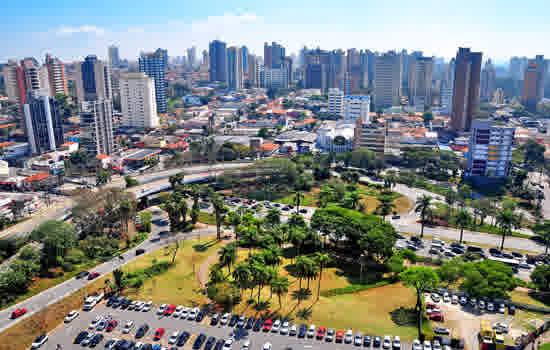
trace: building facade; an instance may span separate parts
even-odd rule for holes
[[[59,107],[53,98],[48,96],[31,96],[28,97],[27,102],[24,106],[25,124],[25,128],[27,139],[31,149],[32,154],[42,154],[54,151],[64,143],[63,121]]]
[[[264,68],[264,87],[270,89],[268,88],[277,89],[284,89],[288,88],[289,84],[288,75],[288,70],[283,66],[280,68]]]
[[[154,79],[155,87],[155,96],[158,113],[166,113],[167,111],[166,95],[167,85],[165,78],[165,71],[167,67],[167,55],[166,50],[158,49],[154,52],[150,53],[141,53],[139,60],[139,71]]]
[[[375,105],[377,109],[390,107],[400,105],[402,74],[402,68],[401,55],[399,55],[394,52],[389,52],[375,57],[375,70],[374,74],[375,96]]]
[[[159,126],[159,121],[156,104],[154,80],[142,72],[140,73],[123,73],[120,80],[121,104],[121,109],[122,115],[121,122],[121,126],[141,128],[155,128]]]
[[[227,49],[228,71],[228,88],[232,90],[239,90],[243,88],[243,70],[241,49],[238,47],[231,47]]]
[[[209,44],[209,61],[210,81],[227,82],[228,78],[228,69],[227,50],[226,43],[218,40],[215,40]]]
[[[113,134],[113,121],[112,100],[97,100],[93,101],[85,101],[80,104],[80,131],[81,129],[80,145],[87,153],[93,156],[100,154],[110,155],[116,152]]]
[[[451,129],[454,131],[469,131],[478,109],[480,98],[480,84],[481,74],[482,52],[473,52],[468,48],[459,48],[456,58],[455,65],[455,75],[453,93],[453,106],[451,118]]]
[[[341,89],[335,88],[331,88],[328,92],[328,112],[329,116],[334,116],[343,117],[344,113],[344,93]]]
[[[434,63],[432,57],[413,56],[408,58],[408,78],[407,82],[408,99],[409,105],[416,107],[416,111],[423,112],[426,105],[428,106],[432,106],[432,79]]]
[[[361,118],[357,118],[355,123],[354,149],[360,149],[365,148],[373,151],[381,155],[385,153],[386,133],[386,129],[377,127],[372,124],[368,123],[364,123]]]
[[[349,121],[354,121],[357,119],[361,119],[362,123],[366,124],[370,123],[369,115],[370,107],[370,96],[362,96],[350,95],[348,96],[344,96],[343,101],[344,120]]]
[[[481,73],[481,80],[480,95],[481,99],[486,100],[490,100],[492,97],[496,89],[496,70],[490,58],[486,63]]]
[[[120,62],[119,49],[116,45],[112,45],[108,47],[108,51],[109,63],[112,68],[116,68],[120,67]]]
[[[88,55],[83,62],[81,62],[76,65],[76,77],[75,82],[78,101],[108,100],[112,100],[112,92],[111,75],[109,67],[105,62],[98,60],[95,55]]]
[[[286,51],[284,47],[274,42],[270,45],[266,42],[264,45],[264,65],[266,69],[278,69],[282,68],[284,61]]]
[[[50,96],[54,97],[57,94],[62,94],[69,95],[68,90],[64,64],[57,58],[54,58],[47,54],[45,60],[45,65],[47,70],[48,78],[48,83],[50,90]]]
[[[472,124],[472,132],[470,140],[466,171],[465,176],[502,178],[508,176],[512,157],[512,149],[514,138],[515,128],[498,125],[494,122],[486,120],[474,120]]]

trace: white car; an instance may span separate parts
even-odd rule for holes
[[[393,346],[393,350],[399,350],[401,349],[401,345],[400,338],[399,336],[395,336],[393,341],[392,348]]]
[[[146,302],[142,309],[143,312],[149,312],[151,309],[153,304],[152,301],[148,301],[147,304]]]
[[[494,311],[494,307],[493,303],[488,303],[487,306],[487,311],[492,312]]]
[[[179,335],[180,334],[176,331],[174,332],[173,332],[168,341],[168,344],[175,344],[177,342]]]
[[[282,325],[280,330],[280,334],[285,335],[289,333],[289,323],[288,321],[284,321]]]
[[[135,309],[138,303],[138,301],[132,301],[130,305],[128,306],[128,310],[132,310]]]
[[[120,339],[114,338],[105,343],[105,349],[109,350],[114,348],[116,344],[119,340]],[[143,345],[142,343],[138,343],[138,344],[142,344]],[[136,346],[137,348],[137,343]]]
[[[185,307],[181,312],[180,318],[183,319],[187,319],[190,309]]]
[[[422,350],[422,347],[420,341],[417,339],[415,339],[412,344],[412,350]]]
[[[243,344],[241,348],[241,350],[249,350],[250,346],[250,341],[248,340],[246,340]]]
[[[226,340],[223,346],[222,350],[230,350],[232,347],[232,345],[234,341],[232,338],[230,338]]]
[[[327,342],[333,342],[335,334],[335,330],[333,328],[329,328],[326,333],[325,340]]]
[[[230,314],[229,313],[225,313],[221,318],[220,320],[220,324],[222,325],[226,325],[228,323],[230,316]]]
[[[473,299],[470,299],[470,303],[471,307],[476,307],[477,305],[477,300],[475,298],[471,298]]]
[[[464,296],[462,296],[459,301],[460,304],[463,305],[467,304],[467,298]]]
[[[64,321],[66,323],[68,323],[72,321],[77,317],[79,316],[79,312],[75,310],[74,310],[70,312],[69,312],[65,318]]]
[[[432,349],[435,350],[442,350],[441,344],[440,344],[438,340],[434,340],[433,343]]]
[[[101,316],[97,316],[90,324],[88,328],[91,329],[95,329],[103,319]]]
[[[163,314],[165,309],[168,305],[166,304],[162,304],[158,309],[156,313],[157,315],[161,315]]]
[[[507,311],[505,311],[505,306],[504,304],[500,304],[499,307],[498,312],[503,314]]]
[[[458,304],[458,297],[457,295],[453,295],[451,299],[451,303],[454,304]]]
[[[190,320],[195,320],[197,315],[199,311],[199,309],[197,308],[193,308],[188,314],[188,315],[187,319]]]
[[[481,310],[485,309],[485,302],[482,300],[480,300],[479,303],[479,309],[481,309]]]
[[[272,344],[268,342],[266,342],[263,347],[263,350],[271,350],[272,348]]]
[[[135,311],[142,311],[145,305],[145,302],[141,301],[138,301],[136,307],[135,306]]]
[[[350,329],[349,329],[345,332],[344,337],[344,343],[348,344],[352,343],[353,339],[353,331]]]
[[[124,326],[122,330],[123,335],[124,334],[128,334],[135,325],[133,321],[131,320],[129,320]]]
[[[307,337],[309,338],[313,338],[315,334],[316,326],[314,325],[310,325],[310,326],[307,332]]]
[[[246,320],[245,316],[241,315],[238,320],[237,323],[237,328],[243,328],[245,325]]]
[[[391,347],[391,337],[389,336],[384,336],[383,343],[382,345],[383,349],[390,349]]]
[[[277,333],[277,331],[278,333],[281,327],[281,322],[278,318],[273,324],[271,328],[271,332]]]
[[[500,322],[495,322],[497,323],[493,324],[493,329],[499,333],[508,333],[508,326],[506,323]]]
[[[184,309],[186,309],[181,305],[179,305],[174,312],[172,316],[176,318],[180,318]]]
[[[144,343],[140,342],[137,342],[135,345],[133,350],[141,350],[142,346],[143,348]]]
[[[293,324],[290,328],[289,333],[291,335],[296,335],[298,331],[298,329],[297,325]]]
[[[449,295],[446,291],[443,296],[443,300],[445,303],[449,303],[451,300]]]
[[[438,302],[440,301],[440,296],[436,293],[432,293],[431,296],[432,301],[437,303]]]
[[[35,340],[32,344],[31,348],[34,349],[36,349],[40,347],[48,341],[48,335],[44,334],[35,339]]]
[[[363,337],[362,333],[359,332],[355,334],[354,340],[354,345],[359,346],[361,346],[363,342]]]
[[[432,350],[431,343],[429,341],[425,340],[423,344],[423,350]]]

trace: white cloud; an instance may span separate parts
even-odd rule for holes
[[[77,27],[63,26],[59,28],[56,30],[56,34],[62,36],[70,36],[74,34],[84,33],[88,34],[92,34],[98,36],[103,36],[105,33],[105,29],[96,26],[90,25],[83,25]]]

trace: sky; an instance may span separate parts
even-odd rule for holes
[[[227,41],[228,46],[246,45],[252,54],[263,55],[263,43],[275,41],[287,47],[287,53],[296,53],[304,45],[310,48],[337,49],[357,48],[378,51],[407,49],[411,51],[423,51],[425,56],[454,57],[459,46],[470,47],[475,51],[482,51],[484,59],[491,58],[499,62],[505,62],[512,56],[534,57],[538,53],[550,57],[550,22],[548,18],[550,3],[546,0],[513,1],[475,0],[413,0],[374,1],[283,0],[270,1],[262,0],[165,0],[161,1],[127,0],[30,0],[22,1],[6,0],[0,7],[0,62],[32,56],[43,60],[45,54],[50,53],[66,61],[81,59],[90,53],[105,58],[108,45],[119,45],[120,57],[135,60],[141,51],[151,51],[159,47],[168,49],[169,56],[183,56],[189,46],[197,45],[198,57],[212,39]]]

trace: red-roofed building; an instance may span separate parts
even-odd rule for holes
[[[261,145],[260,145],[258,149],[259,153],[263,156],[270,156],[275,153],[276,153],[280,146],[278,144],[270,143],[265,143]]]
[[[46,190],[52,188],[57,185],[57,177],[53,176],[48,173],[42,172],[44,173],[39,173],[32,175],[28,177],[23,180],[23,186],[25,190],[35,191],[42,190]]]

